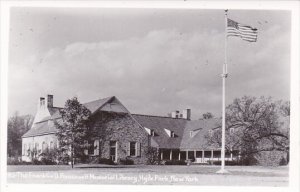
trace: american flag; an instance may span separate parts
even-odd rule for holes
[[[227,19],[227,37],[232,36],[240,37],[241,38],[246,41],[252,42],[256,42],[257,40],[257,29],[250,26],[244,25],[230,19]]]

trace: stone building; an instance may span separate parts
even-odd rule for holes
[[[95,146],[90,150],[85,151],[91,157],[100,155],[103,158],[109,158],[118,163],[122,159],[129,158],[133,160],[135,164],[146,164],[147,160],[146,151],[148,147],[155,147],[159,152],[159,156],[161,160],[180,160],[195,159],[195,162],[204,163],[210,160],[220,160],[220,148],[206,145],[205,135],[209,134],[212,130],[220,127],[220,119],[191,120],[191,110],[187,109],[182,112],[176,111],[165,117],[161,116],[156,116],[136,114],[131,114],[121,102],[114,96],[82,104],[92,112],[92,126],[95,133],[89,141]],[[54,121],[61,121],[59,110],[60,108],[53,106],[53,95],[47,95],[47,98],[40,97],[38,104],[38,109],[31,129],[22,136],[22,160],[31,162],[30,153],[34,149],[39,153],[47,149],[52,149],[58,147],[58,142],[55,134],[57,130],[54,125]],[[226,160],[233,159],[232,155],[228,155]]]

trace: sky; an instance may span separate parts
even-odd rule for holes
[[[221,75],[225,52],[225,26],[223,10],[183,9],[149,9],[87,8],[42,8],[16,7],[11,9],[9,42],[8,103],[8,116],[12,115],[17,111],[21,114],[35,114],[39,97],[49,94],[54,95],[54,106],[63,107],[66,100],[75,96],[83,103],[115,95],[132,114],[165,115],[172,111],[191,108],[193,120],[202,117],[202,113],[211,112],[217,117],[221,116],[222,96],[222,80]],[[291,33],[290,12],[286,11],[250,10],[229,10],[228,17],[240,23],[249,25],[258,29],[258,41],[253,44],[235,37],[228,38],[227,54],[229,75],[226,81],[226,105],[230,104],[234,99],[246,95],[258,97],[263,96],[272,97],[276,100],[289,100],[290,94],[290,37]]]

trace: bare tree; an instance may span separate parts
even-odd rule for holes
[[[22,150],[22,135],[26,133],[31,127],[33,122],[33,117],[32,115],[28,115],[20,116],[17,111],[12,117],[10,117],[8,121],[7,132],[7,151],[8,157],[17,156],[21,156]]]
[[[203,119],[210,119],[214,117],[212,113],[210,112],[206,112],[208,113],[205,113],[202,115]]]
[[[235,99],[232,104],[229,105],[226,110],[226,149],[237,149],[245,156],[255,154],[264,151],[270,151],[274,150],[281,151],[289,151],[289,137],[288,130],[283,130],[282,128],[285,119],[280,118],[279,109],[282,107],[276,102],[272,101],[272,98],[259,97],[259,98],[244,96],[244,97]],[[206,137],[209,144],[214,144],[221,146],[221,129],[216,129],[212,135]],[[285,108],[285,112],[287,112],[287,108]]]

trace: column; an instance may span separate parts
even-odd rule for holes
[[[188,149],[186,152],[186,160],[188,160]]]
[[[163,152],[161,148],[161,160],[163,160]]]
[[[179,150],[179,154],[178,159],[181,160],[181,154]]]
[[[170,151],[170,160],[172,160],[172,148]]]
[[[202,162],[204,162],[204,150],[202,150]]]
[[[196,150],[194,150],[194,157],[196,161]]]

